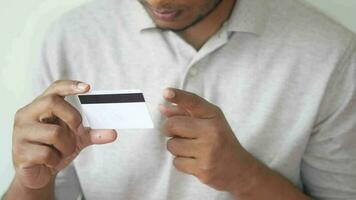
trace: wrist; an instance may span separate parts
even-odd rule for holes
[[[251,161],[249,169],[245,169],[245,176],[241,176],[241,179],[235,179],[234,187],[229,191],[235,199],[290,199],[307,200],[311,199],[300,191],[292,184],[286,179],[256,159],[251,155],[252,160]]]
[[[262,163],[246,151],[246,156],[244,166],[240,171],[239,174],[234,180],[228,191],[231,194],[238,199],[245,196],[249,196],[254,193],[259,186],[261,182],[268,173],[268,168]]]
[[[15,175],[15,176],[8,191],[6,193],[4,197],[4,200],[10,199],[14,199],[14,200],[18,199],[25,200],[36,200],[40,199],[47,200],[54,199],[54,185],[55,177],[53,177],[49,183],[45,187],[38,189],[33,189],[29,188],[22,184],[20,179],[19,177]]]

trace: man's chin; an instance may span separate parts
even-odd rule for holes
[[[175,22],[169,23],[165,23],[155,22],[157,28],[161,30],[167,30],[175,32],[181,32],[185,31],[190,28],[196,25],[200,20],[200,18],[198,18],[198,19],[192,22],[188,23],[173,23]]]
[[[181,22],[183,21],[176,20],[178,21],[166,22],[162,22],[154,20],[157,28],[163,30],[169,30],[175,32],[181,32],[185,31],[190,28],[193,27],[203,20],[206,16],[207,15],[201,15],[203,16],[198,16],[196,19],[189,22],[185,21],[185,23]]]
[[[178,32],[182,32],[188,29],[185,27],[180,28],[172,27],[158,26],[157,25],[157,29],[163,30],[166,31],[164,30],[169,31]]]
[[[158,23],[156,23],[156,27],[161,30],[167,30],[175,32],[180,32],[184,31],[191,26],[188,25],[183,26],[181,25],[173,25],[169,24],[171,25],[163,24],[165,25]]]

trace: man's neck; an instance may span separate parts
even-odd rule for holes
[[[200,22],[194,26],[184,31],[179,33],[179,34],[186,42],[190,44],[197,50],[199,50],[209,39],[212,36],[217,32],[218,32],[226,20],[228,20],[233,10],[236,0],[222,0],[222,2],[217,6],[213,12],[212,12],[207,16]]]

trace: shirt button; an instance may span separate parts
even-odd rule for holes
[[[191,76],[196,76],[198,73],[198,69],[196,68],[191,68],[189,74]]]

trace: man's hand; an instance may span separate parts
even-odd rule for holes
[[[216,189],[230,192],[243,191],[249,187],[253,177],[250,176],[257,165],[257,161],[242,147],[238,141],[219,107],[212,104],[197,95],[185,91],[169,88],[164,91],[164,98],[169,102],[175,104],[171,106],[160,106],[160,112],[168,118],[162,126],[162,133],[171,138],[167,143],[167,149],[175,156],[174,165],[177,169],[185,173],[196,176],[200,181]]]
[[[79,153],[84,148],[93,144],[103,144],[113,142],[117,136],[116,130],[92,130],[83,127],[81,115],[74,107],[64,100],[65,96],[81,94],[87,92],[91,86],[77,81],[56,81],[40,96],[36,98],[33,102],[21,109],[16,113],[14,125],[13,138],[13,160],[16,172],[14,183],[20,184],[22,187],[30,189],[40,189],[45,187],[51,183],[58,172],[67,166]]]

